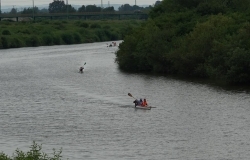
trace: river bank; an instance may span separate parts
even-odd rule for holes
[[[136,20],[106,20],[92,21],[70,20],[57,20],[53,21],[47,20],[36,22],[20,22],[0,21],[1,28],[0,29],[0,49],[18,48],[25,47],[49,46],[56,45],[62,45],[88,43],[110,41],[114,41],[123,39],[133,28],[140,25],[144,21]]]

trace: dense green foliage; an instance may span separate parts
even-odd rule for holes
[[[58,160],[62,159],[61,152],[62,154],[62,149],[58,151],[55,151],[55,149],[53,149],[53,157],[47,156],[49,155],[43,152],[42,151],[42,145],[39,145],[34,142],[33,143],[30,148],[30,151],[26,152],[24,152],[18,149],[16,149],[15,154],[14,152],[13,157],[10,157],[4,153],[0,153],[0,160]]]
[[[95,42],[108,41],[121,40],[128,33],[130,29],[140,25],[141,21],[137,20],[124,20],[122,21],[116,20],[88,21],[79,21],[81,20],[74,21],[68,20],[70,21],[51,21],[29,22],[14,22],[0,21],[0,49],[26,47],[47,46],[52,45],[73,44],[88,43]]]
[[[120,45],[119,50],[116,54],[116,60],[120,68],[127,71],[135,71],[160,72],[169,75],[179,75],[187,77],[196,77],[207,78],[222,81],[228,84],[250,84],[250,78],[250,13],[248,9],[250,6],[250,0],[185,0],[163,0],[161,4],[153,8],[150,13],[150,19],[145,23],[133,30],[133,32],[125,37],[124,42]]]
[[[67,12],[72,13],[76,12],[76,9],[70,5],[67,5],[63,2],[65,1],[54,0],[53,2],[49,4],[49,9],[48,7],[49,13],[61,13],[65,12],[63,13]]]

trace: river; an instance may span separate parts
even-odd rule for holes
[[[229,90],[214,86],[209,84],[175,79],[167,77],[132,73],[125,73],[119,70],[115,62],[114,64],[116,47],[107,47],[106,42],[88,44],[42,47],[0,50],[0,151],[11,156],[17,148],[27,152],[33,141],[42,145],[42,151],[51,154],[54,148],[58,151],[61,147],[63,159],[78,160],[86,159],[113,160],[126,159],[161,160],[165,159],[188,160],[246,160],[250,159],[250,95],[248,91],[240,90]],[[128,92],[137,98],[147,98],[149,105],[156,107],[149,110],[140,110],[133,107],[133,98],[128,96]],[[78,73],[78,68],[84,64],[84,74]]]

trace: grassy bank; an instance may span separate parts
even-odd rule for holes
[[[52,20],[54,21],[46,20],[38,22],[18,22],[0,21],[0,49],[16,48],[25,47],[48,46],[55,45],[76,44],[97,42],[110,41],[120,40],[124,38],[124,36],[130,32],[135,26],[139,26],[143,21],[137,20],[103,20],[97,21],[65,20]]]

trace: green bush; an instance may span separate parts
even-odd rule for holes
[[[47,34],[42,36],[43,42],[45,45],[53,45],[53,39],[51,35]]]
[[[10,48],[9,47],[9,43],[7,38],[5,37],[1,37],[2,47],[4,49]]]
[[[2,40],[0,37],[0,49],[3,49]]]
[[[95,31],[95,33],[98,37],[99,41],[107,41],[108,38],[107,37],[104,30],[99,29]]]
[[[26,152],[20,151],[22,150],[16,149],[16,150],[13,155],[14,156],[10,157],[4,153],[2,151],[0,154],[0,160],[61,160],[62,156],[61,157],[62,149],[58,150],[60,151],[55,151],[57,150],[53,149],[53,155],[52,157],[47,154],[43,152],[42,151],[42,145],[39,145],[34,142],[33,143],[30,148],[31,148],[30,151]]]
[[[46,20],[42,21],[41,22],[41,23],[46,25],[50,24],[50,21]]]
[[[74,43],[74,39],[71,33],[62,33],[61,36],[62,39],[65,44],[73,44]]]
[[[91,24],[90,27],[90,28],[95,29],[96,28],[100,28],[102,27],[98,24],[94,23],[95,24]]]
[[[139,25],[140,20],[132,21],[136,24],[131,25],[131,28],[126,28],[127,24],[131,22],[126,20],[122,21],[120,20],[114,21],[116,20],[108,21],[110,20],[100,21],[98,20],[94,22],[92,21],[70,20],[62,20],[64,21],[56,20],[45,20],[41,19],[34,21],[25,23],[15,22],[8,22],[0,21],[0,47],[1,49],[5,48],[28,47],[44,45],[55,45],[81,43],[88,43],[104,41],[120,40],[126,36],[128,32],[132,29],[134,25]],[[8,30],[12,35],[2,35],[3,30]],[[107,26],[104,28],[100,27],[102,26]],[[92,28],[91,29],[90,24],[92,24]],[[3,34],[8,34],[7,32]],[[136,21],[138,24],[135,23]]]
[[[108,25],[106,25],[102,28],[109,30],[112,28]]]
[[[85,37],[91,34],[91,33],[88,29],[82,28],[80,30],[79,28],[79,33],[84,37]]]
[[[3,30],[2,33],[2,35],[11,35],[11,32],[8,30]]]
[[[16,37],[14,37],[10,39],[10,42],[9,47],[12,48],[19,48],[24,46],[23,42],[18,38]]]
[[[33,47],[35,47],[40,46],[41,42],[40,44],[40,38],[39,40],[38,36],[33,35],[28,37],[27,37],[26,41],[26,45]]]
[[[80,27],[84,28],[88,28],[89,26],[89,24],[85,22],[84,22],[80,24]]]
[[[79,33],[75,32],[74,34],[73,32],[74,42],[74,43],[78,44],[82,42],[81,39],[81,37]]]
[[[31,34],[30,30],[26,29],[22,30],[18,30],[18,34],[19,33],[30,35]]]
[[[62,43],[61,40],[61,36],[56,34],[54,34],[53,37],[53,44],[58,45],[60,45]]]
[[[248,84],[246,83],[250,82],[250,66],[249,68],[250,60],[250,50],[246,50],[242,48],[237,48],[239,47],[235,48],[230,52],[229,51],[230,57],[226,62],[228,64],[228,68],[226,76],[226,80],[230,83],[243,84]]]

